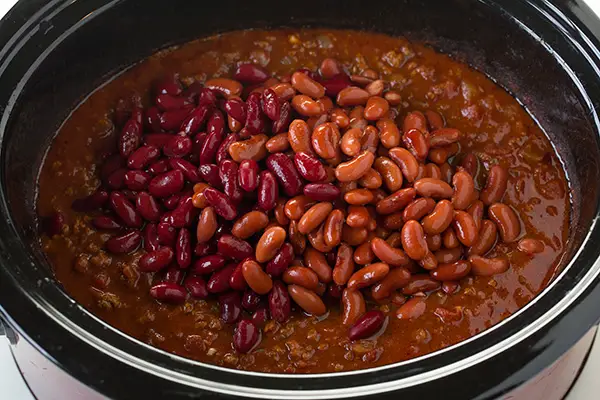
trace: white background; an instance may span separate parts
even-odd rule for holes
[[[14,400],[33,400],[33,397],[28,390],[21,377],[15,365],[6,341],[0,336],[0,387],[2,391],[2,398]],[[594,400],[599,398],[600,388],[600,336],[597,339],[588,362],[577,383],[570,393],[566,400]],[[12,0],[0,0],[0,16],[3,16],[12,6],[15,2]],[[590,7],[598,14],[600,14],[600,0],[587,0]]]

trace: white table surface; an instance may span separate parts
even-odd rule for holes
[[[35,400],[29,391],[24,382],[15,364],[9,349],[7,341],[0,337],[0,386],[2,393],[1,398],[15,400]],[[578,380],[565,400],[597,400],[600,396],[600,337],[597,338],[587,363]],[[3,16],[12,6],[16,2],[13,0],[0,0],[0,16]],[[600,0],[587,0],[590,7],[598,14],[600,14]]]

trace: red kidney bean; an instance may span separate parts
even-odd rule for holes
[[[215,254],[217,250],[216,243],[215,241],[213,241],[209,242],[197,243],[194,249],[194,255],[198,257],[201,257],[213,254]]]
[[[277,277],[281,276],[291,263],[294,258],[294,252],[293,247],[290,243],[286,242],[281,247],[278,251],[273,259],[268,262],[265,269],[266,273],[273,277]]]
[[[114,236],[108,240],[105,245],[108,251],[115,254],[124,253],[130,253],[138,249],[141,243],[142,239],[141,234],[137,231],[132,231],[121,235]]]
[[[219,175],[219,169],[217,165],[213,164],[204,164],[199,167],[198,170],[202,178],[209,184],[214,187],[221,187],[222,185]]]
[[[544,243],[540,240],[535,239],[531,238],[525,238],[520,240],[517,247],[519,251],[523,252],[527,254],[531,255],[543,252],[545,247]]]
[[[260,93],[254,92],[249,95],[246,101],[247,114],[245,124],[245,128],[251,135],[262,133],[265,131],[266,124],[265,117],[263,113],[261,104],[262,96]]]
[[[441,283],[437,281],[432,278],[427,274],[416,274],[411,276],[410,282],[401,290],[404,295],[413,295],[419,292],[427,292],[436,290],[441,287]]]
[[[121,131],[118,140],[118,146],[120,154],[123,158],[127,158],[130,154],[138,148],[141,142],[142,132],[143,129],[142,124],[142,110],[136,107],[132,112],[130,119],[126,122]]]
[[[406,148],[420,161],[424,161],[426,158],[429,151],[429,144],[426,137],[423,132],[417,129],[412,129],[405,132],[402,138]]]
[[[253,322],[248,320],[239,321],[233,336],[233,345],[237,352],[242,353],[248,353],[256,346],[260,339],[259,330]]]
[[[180,83],[175,74],[171,74],[161,78],[154,83],[154,92],[158,95],[163,94],[167,94],[173,96],[179,96],[182,92],[182,88]]]
[[[184,187],[184,174],[179,170],[172,170],[155,177],[151,180],[148,186],[148,190],[153,196],[161,198],[167,197],[179,192]]]
[[[231,160],[223,160],[219,166],[219,175],[221,180],[223,184],[223,188],[226,195],[235,203],[241,202],[243,195],[243,193],[238,183],[238,164]]]
[[[258,198],[257,203],[260,209],[265,211],[269,211],[275,208],[277,200],[279,196],[279,191],[275,176],[269,171],[262,171],[260,175],[259,185],[258,190]]]
[[[447,200],[441,200],[436,205],[433,211],[422,219],[423,228],[426,233],[431,235],[440,234],[446,230],[449,227],[453,220],[453,207],[451,202]]]
[[[185,117],[181,123],[179,130],[181,132],[186,136],[190,136],[194,134],[199,131],[204,123],[208,119],[210,108],[208,105],[200,105],[188,113]]]
[[[143,171],[135,170],[127,171],[124,176],[124,181],[125,186],[131,190],[136,191],[144,190],[147,186],[152,177],[149,173]]]
[[[325,94],[330,97],[337,97],[340,92],[344,89],[348,88],[352,84],[348,76],[344,73],[341,73],[329,79],[319,82],[324,86],[325,90]]]
[[[92,219],[92,224],[95,228],[103,230],[113,230],[120,229],[122,226],[116,219],[110,216],[99,216]],[[58,231],[54,230],[54,234],[48,236],[52,236],[61,232],[60,228]],[[54,215],[62,215],[57,213]]]
[[[230,288],[234,290],[241,291],[245,290],[248,286],[245,279],[243,275],[242,263],[237,263],[236,267],[231,275],[229,280]]]
[[[138,267],[141,271],[146,272],[156,272],[161,270],[167,267],[173,260],[174,255],[172,249],[168,247],[162,247],[157,250],[149,253],[144,254],[138,261]]]
[[[478,236],[478,230],[474,220],[472,216],[468,213],[464,211],[455,211],[454,216],[454,230],[459,241],[464,245],[468,247],[473,245],[477,242]]]
[[[232,220],[236,218],[237,214],[237,208],[233,203],[226,195],[219,191],[211,187],[207,187],[203,192],[209,205],[210,205],[214,208],[216,213],[227,220]]]
[[[171,213],[170,221],[172,226],[176,228],[181,228],[185,226],[190,226],[196,214],[196,208],[194,207],[192,197],[187,195],[180,198],[178,205]]]
[[[496,258],[486,258],[476,255],[471,255],[468,260],[471,264],[472,271],[473,275],[480,276],[491,276],[502,273],[506,272],[510,266],[508,259],[504,256]]]
[[[228,150],[230,145],[235,142],[239,141],[239,135],[236,133],[231,133],[222,141],[216,153],[215,158],[218,165],[224,160],[230,158]]]
[[[269,169],[276,177],[283,188],[286,195],[293,196],[298,195],[302,187],[302,181],[299,174],[290,158],[282,153],[271,154],[266,160],[266,164]]]
[[[168,157],[176,158],[180,158],[185,156],[191,152],[192,148],[192,141],[189,137],[185,136],[177,135],[173,135],[163,148],[163,153]]]
[[[302,176],[302,177],[311,182],[321,182],[327,178],[327,173],[322,163],[318,159],[311,155],[307,153],[303,152],[295,153],[294,161],[297,169]]]
[[[261,303],[261,297],[257,293],[250,289],[246,289],[242,297],[242,307],[246,310],[250,312],[256,311]]]
[[[407,301],[397,309],[396,314],[396,318],[403,320],[415,319],[421,316],[425,312],[426,308],[426,302],[424,298],[420,297],[413,297]]]
[[[441,264],[435,269],[430,272],[431,277],[437,280],[442,281],[452,281],[459,280],[463,278],[468,275],[471,270],[471,266],[470,262],[464,260],[460,260],[453,263],[445,264]]]
[[[348,332],[348,336],[350,340],[355,340],[364,339],[369,337],[373,335],[379,331],[383,325],[385,321],[385,316],[382,311],[376,310],[372,310],[362,315],[350,328]]]
[[[185,228],[180,228],[176,244],[176,261],[180,268],[186,268],[190,266],[192,258],[191,243],[191,236],[189,230]]]
[[[253,192],[258,186],[259,181],[258,176],[258,172],[259,170],[257,162],[253,160],[243,160],[240,164],[238,170],[238,181],[242,189],[247,192]]]
[[[167,159],[163,159],[153,163],[148,167],[147,172],[151,173],[154,176],[156,176],[166,172],[170,169]]]
[[[228,258],[234,259],[240,261],[252,256],[254,252],[253,247],[246,241],[238,238],[232,235],[224,234],[218,239],[217,246],[219,254],[220,254]]]
[[[125,196],[125,195],[119,192],[113,192],[110,194],[109,201],[111,207],[120,218],[127,226],[137,228],[141,227],[143,222],[141,217],[129,200]]]
[[[207,284],[207,288],[210,293],[221,293],[226,291],[230,289],[230,279],[238,264],[228,264],[223,268],[212,273],[212,274]]]
[[[223,322],[227,324],[232,324],[236,322],[240,318],[241,314],[241,300],[240,293],[235,291],[232,292],[221,294],[218,299],[220,306],[220,317]]]
[[[508,205],[501,203],[495,203],[488,207],[488,213],[490,217],[496,224],[503,242],[508,243],[515,241],[521,233],[520,221],[515,211]]]
[[[198,169],[190,162],[186,160],[178,158],[172,158],[168,160],[170,168],[174,170],[180,170],[183,174],[185,179],[193,183],[199,182],[201,178]]]
[[[183,108],[191,105],[190,101],[184,97],[180,97],[172,96],[168,94],[159,94],[155,99],[155,103],[158,108],[163,111],[175,110]]]
[[[269,78],[269,73],[262,67],[255,64],[245,63],[239,65],[236,69],[233,75],[234,79],[244,83],[253,84],[261,83],[265,81]]]
[[[152,223],[148,223],[144,228],[143,233],[143,238],[144,248],[146,252],[150,252],[158,250],[160,244],[159,243],[156,224]]]
[[[159,239],[159,243],[163,245],[170,246],[174,244],[176,239],[176,229],[168,222],[161,221],[157,226],[157,234]]]
[[[158,148],[162,148],[172,139],[174,135],[169,133],[153,133],[149,134],[145,134],[142,139],[144,144],[146,145],[139,148],[127,159],[131,160],[132,156],[136,154],[140,149],[144,149],[147,146],[152,146]],[[157,152],[157,156],[161,153]]]
[[[303,191],[304,195],[316,201],[327,201],[329,202],[334,201],[339,198],[341,193],[338,187],[332,184],[328,183],[312,183],[305,186]]]
[[[268,296],[269,310],[272,319],[283,324],[290,317],[291,311],[291,300],[288,292],[284,284],[280,281],[274,281],[272,289]]]
[[[102,207],[108,200],[109,196],[108,192],[104,190],[99,189],[91,194],[83,198],[77,199],[73,201],[71,207],[74,211],[81,212],[89,212],[94,211]]]
[[[154,132],[161,132],[160,121],[160,112],[157,106],[152,106],[145,110],[144,116],[144,120],[145,126],[149,131]]]
[[[155,161],[160,157],[160,150],[153,145],[147,144],[137,149],[129,155],[127,162],[128,167],[132,169],[141,169]]]
[[[262,328],[265,324],[268,319],[270,319],[269,311],[265,305],[261,303],[258,308],[252,315],[251,319],[252,321],[257,327]]]
[[[276,92],[269,88],[263,92],[262,99],[263,100],[262,104],[263,110],[266,116],[270,119],[274,121],[278,120],[280,116],[281,104]]]
[[[222,134],[220,134],[215,131],[208,135],[206,139],[203,144],[199,157],[199,165],[211,164],[215,161],[216,155],[223,140]]]
[[[180,196],[178,195],[172,195],[167,198],[162,200],[162,205],[163,203],[164,207],[170,210],[174,210],[179,204]]]
[[[203,275],[212,273],[224,267],[226,262],[225,257],[219,254],[215,254],[211,255],[207,255],[196,260],[192,267],[192,272]]]
[[[247,115],[246,110],[246,105],[241,99],[237,98],[232,98],[227,100],[224,104],[224,108],[227,114],[236,120],[242,123],[245,123]]]
[[[106,182],[109,187],[114,190],[122,189],[124,187],[124,183],[125,175],[128,171],[124,168],[120,168],[115,171],[107,178],[107,182]]]
[[[186,107],[179,109],[171,110],[163,112],[160,117],[160,124],[161,128],[167,131],[173,131],[179,129],[183,122],[189,114],[192,108],[190,107]]]
[[[206,284],[205,280],[198,276],[193,275],[187,277],[184,281],[183,285],[191,295],[193,298],[200,299],[207,299],[209,295]]]
[[[168,282],[172,283],[181,284],[181,282],[185,274],[185,272],[177,267],[173,266],[171,266],[165,271],[163,277],[161,281],[164,282]]]
[[[150,295],[157,300],[167,303],[175,304],[179,304],[185,302],[187,295],[185,288],[175,283],[163,282],[155,285],[151,287],[150,291]]]
[[[480,198],[483,203],[488,206],[501,201],[507,188],[508,176],[508,171],[500,165],[493,165],[488,174],[485,188],[481,192]]]
[[[272,134],[278,134],[287,131],[290,124],[292,120],[292,112],[290,103],[286,102],[281,104],[279,118],[272,123]]]

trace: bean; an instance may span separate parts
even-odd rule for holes
[[[480,200],[475,200],[467,209],[466,211],[472,216],[478,230],[482,229],[481,228],[484,211],[484,205],[482,201]]]
[[[318,295],[313,291],[297,285],[288,285],[288,291],[291,297],[294,301],[301,308],[307,313],[311,315],[321,316],[321,315],[325,314],[327,310],[324,303]]]
[[[240,163],[244,160],[260,161],[266,157],[268,153],[266,148],[266,144],[269,138],[264,134],[260,133],[254,135],[248,139],[234,142],[229,145],[228,150],[229,154],[234,161]]]
[[[242,353],[248,353],[256,346],[260,339],[259,330],[256,326],[252,321],[244,320],[239,321],[233,336],[233,345],[237,352]]]
[[[467,153],[463,158],[461,164],[465,171],[475,178],[477,175],[479,168],[479,161],[478,157],[474,154],[472,153]]]
[[[346,218],[346,224],[351,227],[356,228],[361,228],[366,227],[370,219],[370,215],[366,207],[362,206],[352,206],[352,205],[348,207],[348,214]]]
[[[407,149],[413,154],[416,159],[420,161],[424,161],[427,157],[430,147],[426,137],[423,132],[417,129],[412,129],[405,132],[402,138],[404,144]]]
[[[309,197],[304,195],[300,195],[293,198],[287,201],[284,208],[285,213],[288,218],[292,220],[297,220],[301,218],[307,210],[316,203]]]
[[[110,253],[116,254],[125,253],[131,253],[138,249],[141,243],[142,239],[141,234],[137,231],[132,231],[121,235],[115,236],[107,240],[105,244],[107,249]]]
[[[201,277],[197,276],[189,276],[184,280],[183,285],[191,295],[193,298],[200,299],[204,299],[208,298],[209,294],[206,286],[206,282]],[[182,270],[175,270],[179,272]],[[177,281],[173,283],[178,283]]]
[[[149,183],[148,190],[153,196],[161,198],[168,197],[182,190],[184,185],[184,174],[179,170],[173,170],[154,177]]]
[[[282,276],[282,280],[289,285],[298,285],[310,290],[316,290],[319,284],[319,279],[317,274],[311,269],[306,267],[300,266],[291,266],[285,270]]]
[[[247,289],[248,285],[244,277],[243,272],[243,262],[239,262],[236,266],[231,275],[229,279],[229,285],[232,290],[243,291]],[[249,292],[256,294],[250,290]]]
[[[326,79],[330,79],[342,72],[336,60],[332,58],[323,59],[319,68],[319,71],[322,77]]]
[[[185,116],[181,123],[179,130],[187,136],[189,136],[199,131],[202,126],[209,116],[209,113],[211,109],[209,105],[200,105],[195,108]]]
[[[243,308],[249,312],[253,312],[257,310],[261,304],[261,297],[255,292],[251,289],[246,289],[243,294],[241,303]],[[240,266],[244,264],[241,262]]]
[[[424,298],[420,297],[413,297],[406,302],[397,309],[396,314],[396,318],[403,320],[415,319],[423,315],[426,309],[426,302]]]
[[[369,151],[369,152],[373,153],[377,152],[379,143],[379,135],[380,137],[379,131],[376,127],[368,125],[364,129],[363,134],[361,138],[361,150]]]
[[[316,275],[319,281],[325,283],[330,283],[332,280],[332,269],[329,265],[326,259],[324,254],[314,249],[309,247],[304,253],[304,259],[305,265],[313,271]],[[285,280],[285,273],[284,275],[284,282]]]
[[[344,154],[353,157],[359,154],[361,149],[361,143],[362,131],[358,128],[352,128],[345,132],[341,139],[340,148]]]
[[[217,218],[215,210],[213,207],[206,207],[202,212],[199,218],[197,226],[197,239],[198,243],[206,242],[212,238],[217,228]]]
[[[376,300],[382,300],[390,296],[392,292],[405,286],[410,282],[411,276],[410,272],[404,267],[391,269],[384,279],[372,287],[371,291],[372,297]]]
[[[161,221],[157,226],[157,233],[159,240],[160,245],[172,246],[175,242],[176,238],[176,230],[169,222]]]
[[[349,78],[346,74],[342,72],[331,78],[323,82],[322,83],[325,88],[325,95],[332,97],[338,96],[341,91],[350,86],[351,83]]]
[[[501,201],[506,191],[508,179],[508,173],[506,169],[499,165],[493,165],[489,171],[485,187],[481,192],[480,198],[484,204],[488,206]]]
[[[126,122],[121,131],[118,138],[118,147],[120,155],[124,158],[126,158],[130,155],[139,147],[141,140],[143,127],[141,122],[142,118],[142,113],[141,109],[137,108],[133,110],[133,111],[130,119]]]
[[[209,187],[203,192],[208,204],[213,207],[214,211],[219,215],[225,219],[230,221],[234,219],[237,215],[237,208],[233,203],[226,195],[219,191],[211,187]]]
[[[299,232],[303,234],[307,234],[317,228],[327,217],[333,208],[332,204],[328,202],[322,202],[313,206],[307,211],[301,217],[298,223],[298,228]]]
[[[220,254],[228,258],[233,259],[240,261],[249,257],[253,256],[253,249],[251,245],[247,242],[237,237],[227,234],[225,234],[218,238],[217,246],[219,254]]]
[[[363,243],[367,240],[369,232],[366,228],[355,228],[351,227],[344,223],[342,230],[342,241],[352,246],[357,246]]]
[[[517,247],[519,251],[523,252],[527,254],[531,255],[543,252],[545,247],[544,243],[540,240],[535,239],[531,238],[525,238],[520,240]]]
[[[277,95],[281,101],[286,102],[287,102],[293,98],[296,93],[295,89],[288,83],[278,83],[272,86],[271,87],[271,88]]]
[[[273,277],[277,277],[281,276],[288,267],[293,260],[294,256],[294,250],[292,244],[285,242],[281,247],[273,259],[269,261],[265,269],[268,274]]]
[[[454,210],[451,202],[447,200],[441,200],[436,205],[432,212],[422,219],[422,225],[425,232],[430,235],[439,234],[443,232],[449,227],[453,220],[453,214]]]
[[[439,250],[435,252],[435,256],[439,263],[443,264],[447,264],[457,262],[462,257],[463,253],[463,247],[455,247],[457,248]]]
[[[473,245],[476,243],[478,236],[478,231],[475,223],[471,215],[464,211],[455,211],[454,216],[454,228],[457,237],[460,242],[464,245],[468,247]]]
[[[370,190],[366,189],[353,189],[344,194],[344,199],[348,204],[357,205],[364,205],[368,204],[372,202],[374,198],[373,194]]]
[[[510,265],[508,259],[504,257],[492,258],[485,258],[481,256],[477,255],[471,255],[468,260],[471,264],[472,268],[471,269],[473,274],[477,276],[491,276],[503,273],[507,271]]]
[[[375,254],[373,252],[371,248],[371,241],[366,241],[360,245],[354,250],[353,259],[356,264],[363,265],[371,264],[375,258]]]
[[[377,96],[370,96],[367,101],[364,112],[364,117],[369,121],[374,121],[378,120],[384,116],[388,112],[389,108],[389,103],[384,98]]]
[[[430,147],[440,147],[447,146],[456,142],[460,139],[461,134],[458,129],[450,128],[440,128],[431,132],[430,139]]]
[[[288,140],[292,149],[295,153],[299,153],[303,152],[311,155],[314,154],[311,143],[311,131],[305,121],[298,119],[292,121],[289,127]]]
[[[438,234],[426,234],[426,240],[430,251],[436,251],[440,249],[442,244],[442,239],[440,235]]]
[[[422,178],[414,182],[414,187],[418,194],[423,197],[431,197],[435,199],[448,199],[452,197],[455,191],[445,182],[439,179],[429,178]]]
[[[406,189],[401,189],[392,194],[377,202],[376,207],[377,214],[386,215],[398,212],[405,208],[407,205],[413,201],[416,195],[416,192],[414,188],[404,188]]]
[[[382,311],[376,310],[372,310],[362,315],[349,329],[348,336],[350,340],[355,340],[364,339],[372,336],[380,330],[383,325],[385,321],[385,316]]]
[[[485,255],[493,247],[496,242],[497,236],[497,229],[496,224],[489,220],[483,220],[479,232],[478,240],[469,248],[468,253],[470,255]]]
[[[123,193],[117,192],[112,192],[109,197],[109,202],[111,207],[119,217],[127,226],[135,228],[140,228],[143,222],[141,215],[137,212],[135,208]]]
[[[233,77],[238,81],[251,84],[255,84],[263,82],[269,78],[269,73],[262,67],[258,65],[249,63],[239,64],[234,73]]]
[[[161,270],[165,268],[173,261],[174,255],[173,250],[168,247],[162,247],[157,250],[149,253],[144,254],[138,261],[138,267],[140,271],[147,272],[156,272]]]
[[[311,142],[314,150],[318,155],[324,159],[330,159],[335,157],[338,153],[340,137],[340,133],[336,125],[332,123],[324,123],[315,127],[311,136]]]
[[[384,240],[380,238],[372,238],[371,241],[371,249],[374,254],[378,258],[383,262],[393,267],[404,266],[410,263],[410,260],[404,252],[400,249],[394,248],[388,243]]]
[[[265,147],[269,153],[273,153],[284,152],[290,148],[290,145],[288,139],[288,133],[279,133],[270,138],[265,144]]]
[[[227,292],[230,288],[230,279],[238,264],[229,264],[224,267],[213,272],[207,283],[207,288],[209,292],[213,294]],[[234,292],[237,293],[239,297],[239,292]],[[241,303],[241,301],[237,304]]]
[[[521,231],[519,218],[513,209],[507,205],[500,203],[495,203],[488,207],[488,215],[496,224],[499,230],[503,242],[510,243],[516,240],[520,234]]]
[[[191,196],[181,196],[178,201],[178,205],[171,213],[170,221],[172,226],[176,228],[180,228],[191,225],[193,219],[196,215],[196,210],[193,204]]]
[[[411,220],[405,223],[401,231],[402,239],[402,246],[407,255],[412,259],[417,261],[422,259],[426,256],[428,249],[427,244],[422,226],[417,221]]]
[[[117,230],[123,227],[114,217],[108,216],[99,216],[92,219],[92,224],[96,229],[105,230]],[[56,234],[60,234],[62,231],[62,226],[64,222],[57,222],[58,228],[52,228],[46,231],[52,232],[48,234],[50,237]],[[63,215],[58,213],[57,213],[54,215]]]
[[[329,246],[325,243],[324,236],[324,224],[321,224],[319,227],[310,232],[307,236],[309,241],[313,248],[321,252],[326,253],[330,252],[333,248],[333,246]]]
[[[424,269],[429,270],[433,270],[437,268],[438,266],[438,261],[434,254],[429,250],[426,254],[422,259],[418,261],[419,266]]]
[[[239,292],[233,291],[232,292],[221,294],[218,299],[220,307],[220,318],[224,323],[228,324],[232,324],[239,320],[241,313],[241,301]]]
[[[353,251],[351,247],[344,243],[342,243],[338,248],[337,254],[336,261],[333,271],[333,281],[338,285],[342,286],[346,284],[354,272],[354,268]]]
[[[290,125],[291,120],[292,116],[292,112],[290,103],[284,102],[281,106],[280,110],[279,119],[273,121],[271,129],[273,134],[286,134],[283,132],[287,132]]]
[[[266,262],[274,258],[286,239],[287,233],[283,228],[276,226],[266,230],[261,237],[256,245],[255,254],[256,260],[261,263]]]
[[[394,192],[401,189],[403,181],[403,177],[402,173],[400,169],[393,161],[386,157],[378,157],[374,162],[373,167],[381,176],[387,188],[390,192]]]
[[[270,171],[276,176],[284,191],[289,196],[295,196],[301,191],[302,185],[302,181],[299,174],[290,158],[282,153],[276,153],[268,156],[266,163]]]
[[[176,304],[180,304],[186,301],[187,293],[185,288],[175,283],[162,282],[155,285],[151,287],[150,291],[150,295],[157,300],[167,303]]]
[[[454,188],[454,193],[452,196],[452,204],[456,210],[464,210],[468,208],[471,203],[474,199],[474,194],[475,188],[473,179],[471,175],[464,171],[459,171],[453,176],[452,181]]]
[[[432,110],[428,110],[425,112],[425,116],[428,124],[431,130],[435,130],[443,128],[445,125],[443,117],[437,112]]]
[[[246,260],[242,265],[243,275],[249,287],[255,292],[260,295],[266,294],[272,290],[273,283],[270,277],[265,273],[260,265],[256,261],[250,260]]]
[[[382,79],[378,79],[366,85],[365,89],[369,94],[371,96],[381,96],[385,87],[385,83]]]
[[[375,158],[373,153],[365,150],[351,160],[340,164],[336,167],[335,174],[337,179],[342,182],[356,180],[363,176],[371,167]]]
[[[406,132],[413,129],[417,129],[423,132],[427,132],[427,121],[425,117],[422,112],[418,111],[414,111],[408,113],[405,117],[403,123],[403,131]]]
[[[265,228],[269,222],[268,217],[266,214],[260,211],[250,211],[241,217],[235,222],[231,232],[233,235],[241,239],[246,239]]]
[[[191,246],[191,236],[189,230],[185,228],[181,228],[178,235],[176,245],[176,257],[177,263],[180,268],[186,268],[190,266],[192,257]]]
[[[367,189],[376,189],[382,186],[383,181],[382,177],[378,171],[372,168],[371,168],[356,182],[361,186]]]
[[[416,274],[411,276],[410,282],[401,290],[404,295],[413,295],[420,292],[427,292],[436,290],[441,287],[441,283],[437,281],[432,278],[427,274]]]
[[[343,290],[341,304],[342,302],[342,323],[347,326],[355,323],[360,316],[364,314],[366,310],[366,306],[364,298],[362,294],[359,290],[351,290],[347,288]]]
[[[291,78],[291,83],[294,88],[301,93],[311,97],[315,99],[319,99],[325,95],[325,88],[320,84],[314,80],[309,77],[308,75],[301,72],[295,72]]]
[[[344,107],[350,106],[365,105],[370,96],[368,92],[361,88],[354,86],[350,86],[341,90],[337,95],[337,99],[336,101],[339,106]]]
[[[274,90],[268,88],[263,91],[262,98],[262,109],[264,113],[269,119],[273,121],[277,121],[280,116],[281,106],[281,102]]]
[[[378,120],[376,125],[380,132],[380,139],[383,146],[389,149],[393,148],[397,148],[400,144],[401,136],[400,132],[397,126],[393,120],[388,118],[382,118]]]
[[[203,180],[211,186],[217,188],[221,188],[222,184],[219,177],[219,169],[217,165],[213,164],[204,164],[199,167],[198,170]]]
[[[415,156],[405,149],[400,147],[395,147],[389,150],[389,156],[400,168],[404,176],[408,182],[413,182],[417,177],[419,168],[419,164]]]
[[[471,265],[469,261],[462,260],[451,263],[441,264],[435,269],[430,272],[431,277],[437,280],[442,281],[450,281],[459,280],[465,277],[470,273],[471,269]]]
[[[304,95],[297,95],[292,98],[291,105],[297,113],[303,116],[308,117],[317,116],[322,115],[324,111],[321,105],[317,102],[312,99],[308,96]]]
[[[461,243],[456,235],[455,230],[451,227],[447,228],[442,234],[442,239],[444,247],[448,249],[452,249],[460,246],[462,244]]]
[[[280,281],[273,281],[273,288],[269,294],[268,298],[269,306],[269,311],[272,318],[274,320],[281,323],[285,322],[289,317],[291,313],[291,302],[290,297],[286,288],[284,284]]]
[[[375,263],[366,266],[353,273],[348,281],[347,285],[348,289],[359,289],[370,286],[375,283],[381,281],[389,272],[389,265],[384,263]]]
[[[142,231],[143,237],[144,249],[148,252],[158,250],[159,246],[159,241],[157,232],[157,228],[156,224],[150,223],[144,227],[143,233]]]
[[[413,220],[419,220],[430,213],[435,209],[436,203],[433,199],[429,198],[419,198],[414,200],[406,206],[402,213],[402,218],[404,221]]]
[[[439,166],[440,166],[446,162],[449,156],[448,155],[448,151],[445,147],[442,147],[438,148],[431,148],[428,154],[428,157],[431,161]]]

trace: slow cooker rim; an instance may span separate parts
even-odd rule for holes
[[[355,371],[331,374],[321,374],[299,375],[289,376],[291,375],[283,375],[269,374],[264,377],[269,378],[292,378],[296,379],[311,378],[332,378],[338,376],[344,376],[367,375],[371,373],[389,369],[401,367],[408,363],[414,363],[424,359],[434,357],[447,352],[454,350],[456,346],[460,346],[471,342],[490,332],[490,333],[501,328],[508,319],[488,330],[484,333],[475,337],[471,338],[456,345],[417,359],[411,360],[405,362],[393,364],[373,369]],[[19,292],[19,288],[15,278],[6,267],[11,257],[5,257],[11,252],[7,251],[6,253],[2,252],[0,259],[2,262],[2,267],[0,271],[4,276],[0,287],[6,285],[10,281],[14,293]],[[585,249],[589,250],[589,246],[592,236],[597,236],[600,234],[600,230],[595,221],[588,232],[588,235],[577,253],[573,258],[569,264],[569,266],[573,265],[578,259]],[[201,368],[212,368],[217,370],[217,372],[237,375],[244,374],[255,376],[263,377],[262,375],[257,373],[242,372],[218,367],[206,364],[198,363]],[[45,304],[38,299],[35,298],[28,293],[20,292],[21,297],[26,297],[31,304],[27,303],[27,305],[32,307],[39,311],[44,307],[49,307],[49,304]],[[594,277],[590,277],[588,284],[581,290],[583,291],[587,288],[593,287],[592,283],[597,283],[597,277],[599,265],[597,262],[590,266],[587,276],[593,271],[595,271]],[[524,308],[514,315],[515,317],[519,315],[534,304],[545,295],[544,294],[561,281],[557,278],[550,287],[545,289],[543,293],[538,296]],[[30,340],[33,339],[18,327],[22,326],[18,323],[17,318],[11,318],[6,314],[12,326],[16,326],[20,334],[26,337],[34,344],[36,344],[36,340]],[[0,228],[5,234],[8,231],[16,232],[13,227],[6,226],[8,221],[0,221]],[[548,6],[547,2],[543,0],[530,0],[528,4],[534,4],[538,6]],[[8,206],[5,197],[2,195],[2,212],[6,215],[8,215]],[[0,244],[6,252],[7,248],[3,235],[0,239]],[[151,347],[143,344],[153,351],[161,352],[162,351]],[[598,117],[594,112],[595,121],[598,129]],[[552,318],[557,319],[563,316],[562,311],[560,315],[556,315]],[[3,129],[6,125],[6,114],[3,119]],[[178,357],[174,357],[165,352],[163,353],[173,359]],[[561,275],[565,274],[569,269],[567,266]],[[240,394],[239,387],[235,390],[235,394]],[[593,59],[599,60],[598,54],[595,54]],[[352,395],[356,395],[356,388],[352,388],[353,392]],[[188,363],[191,361],[189,360],[181,358],[184,362]],[[59,366],[60,364],[59,360],[53,359]],[[4,25],[0,27],[0,33],[5,27]],[[59,3],[56,1],[49,4],[54,4]],[[105,349],[104,352],[107,353],[109,349]],[[5,313],[4,306],[1,310]],[[284,393],[289,396],[289,391]],[[598,216],[598,210],[596,210],[596,216]],[[576,301],[582,299],[576,297]],[[2,304],[6,304],[4,300],[3,300]],[[61,315],[57,310],[53,310]],[[38,349],[44,351],[43,349],[38,347]],[[264,396],[264,392],[259,394]],[[309,393],[311,392],[303,392],[303,394]],[[47,353],[50,358],[52,355]],[[598,255],[596,251],[596,259]],[[320,390],[320,394],[324,391]],[[513,320],[513,317],[508,318]],[[312,398],[315,398],[314,393]],[[0,56],[3,54],[1,51]],[[83,309],[82,311],[88,312]],[[549,313],[550,309],[546,312]],[[123,335],[120,331],[119,334]],[[12,315],[18,315],[13,313]],[[54,322],[58,322],[56,319]],[[371,390],[369,393],[373,393]]]

